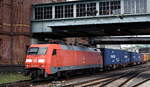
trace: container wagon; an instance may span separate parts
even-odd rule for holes
[[[147,63],[149,55],[145,53],[141,54],[143,55],[143,58],[142,63]]]
[[[150,59],[150,54],[148,54],[148,60],[147,60],[149,63]]]
[[[102,54],[103,58],[104,69],[107,70],[115,69],[119,67],[121,64],[121,62],[122,54],[120,54],[121,50],[111,49],[103,48],[105,49],[101,49]]]
[[[142,63],[142,58],[140,53],[132,52],[130,52],[130,61],[131,65],[137,65]]]
[[[128,66],[129,64],[130,66],[130,57],[131,59],[130,54],[128,51],[121,50],[123,51],[120,51],[121,59],[121,65],[124,67]]]

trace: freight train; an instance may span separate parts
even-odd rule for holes
[[[128,52],[123,50],[109,49],[103,48],[105,49],[100,49],[77,46],[72,46],[57,44],[34,44],[36,45],[31,45],[27,52],[27,55],[25,63],[26,73],[26,75],[32,75],[30,76],[34,79],[38,77],[39,78],[45,78],[49,76],[55,77],[59,77],[63,75],[65,75],[82,72],[86,73],[87,72],[91,72],[104,70],[108,70],[125,67],[130,65],[134,65],[146,63],[149,55],[132,52]]]

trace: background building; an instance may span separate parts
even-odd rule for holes
[[[0,0],[0,35],[0,64],[23,64],[24,62],[25,54],[27,49],[30,44],[30,39],[31,35],[30,24],[32,16],[31,9],[32,4],[37,3],[46,3],[51,2],[64,1],[62,0]]]

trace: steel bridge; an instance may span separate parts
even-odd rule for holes
[[[94,38],[91,40],[91,44],[150,44],[150,37],[133,37],[127,36],[129,37],[104,37]]]
[[[124,35],[146,35],[150,34],[150,0],[81,0],[83,1],[64,2],[54,3],[38,4],[34,4],[33,7],[32,31],[34,37],[39,37],[39,35],[42,37],[50,37],[54,38],[65,37],[73,37],[86,36],[90,37],[97,36],[103,36]]]

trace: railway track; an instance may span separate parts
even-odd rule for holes
[[[1,84],[0,83],[0,87],[31,87],[35,85],[44,84],[50,83],[52,81],[49,79],[45,79],[41,80],[24,80],[11,83]]]
[[[150,69],[150,65],[139,65],[141,66],[136,66],[122,69],[120,70],[116,70],[108,72],[103,72],[97,73],[94,75],[84,75],[72,77],[69,79],[62,79],[57,81],[53,81],[49,79],[45,80],[34,80],[36,81],[30,80],[20,81],[18,82],[5,84],[1,84],[0,87],[42,87],[44,86],[42,85],[47,85],[43,87],[136,87],[137,87],[150,80],[150,77],[148,73],[150,73],[150,71],[147,69]],[[135,77],[140,78],[138,77],[142,77],[145,79],[141,79],[139,80],[135,79]],[[147,76],[148,78],[146,78]]]
[[[134,73],[132,72],[128,72],[130,73],[126,73],[117,77],[113,78],[115,77],[113,77],[110,79],[102,81],[97,82],[93,84],[85,85],[84,87],[94,86],[97,87],[106,87],[104,86],[109,87],[113,87],[111,86],[107,86],[107,84],[109,84],[115,81],[116,80],[120,79],[124,77],[126,77]],[[114,85],[112,86],[119,87],[115,85]]]
[[[130,86],[126,85],[126,86],[124,85],[129,82],[129,81],[143,72],[147,71],[150,67],[150,66],[144,67],[146,66],[141,66],[138,68],[142,68],[141,69],[137,71],[137,68],[132,69],[130,70],[129,68],[128,72],[126,71],[124,72],[127,72],[123,74],[119,74],[116,76],[110,76],[102,78],[97,78],[90,80],[85,81],[73,84],[69,84],[63,85],[63,87],[137,87],[137,85],[139,85],[149,80],[149,79],[144,80],[139,82],[138,80],[136,85],[135,83],[135,86],[132,86],[128,85]]]
[[[1,84],[0,87],[30,87],[31,83],[31,80],[21,80],[23,81],[19,81],[11,83]]]
[[[135,77],[127,81],[127,82],[120,86],[121,87],[138,87],[145,83],[145,82],[150,81],[150,76],[149,75],[150,71],[144,71]]]
[[[94,87],[124,87],[124,86],[124,84],[129,83],[127,82],[134,78],[142,72],[141,70],[140,72],[138,71],[139,72],[133,71],[135,72],[131,72],[125,75],[120,77],[121,78],[114,79],[111,81],[109,81],[105,83],[102,85],[99,84]],[[126,87],[133,87],[131,86],[125,86]]]
[[[148,80],[144,80],[142,81],[137,83],[133,86],[131,87],[138,87],[147,82],[150,81],[150,79],[146,79]]]
[[[109,76],[101,78],[102,77],[98,78],[100,77],[90,80],[84,81],[79,83],[71,84],[66,84],[62,86],[65,87],[103,87],[107,84],[115,80],[126,76],[132,72],[128,72],[130,73],[124,73],[126,74],[121,73],[123,74],[113,75]]]

